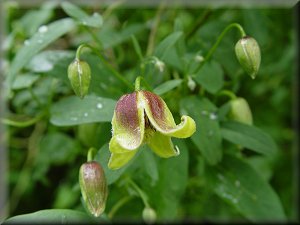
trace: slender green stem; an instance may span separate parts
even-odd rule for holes
[[[95,156],[96,149],[92,147],[92,149],[91,147],[88,151],[87,158],[87,162],[92,161],[94,158],[94,154]]]
[[[141,48],[135,36],[133,35],[131,35],[131,39],[133,44],[134,49],[139,58],[139,59],[142,63],[144,57],[143,57],[142,53]]]
[[[246,36],[246,34],[244,30],[240,24],[236,23],[232,23],[227,26],[218,37],[216,41],[212,47],[206,55],[203,62],[199,64],[198,68],[196,70],[196,74],[200,69],[210,58],[215,51],[218,46],[225,35],[230,29],[234,28],[238,29],[242,37]]]
[[[83,44],[79,46],[76,52],[76,59],[78,59],[79,60],[82,48],[86,47],[92,50],[99,58],[104,65],[111,71],[114,76],[122,82],[131,90],[133,90],[133,86],[120,74],[109,64],[99,52],[98,49],[95,48],[87,44]]]
[[[231,29],[233,28],[237,28],[240,32],[241,36],[242,37],[246,36],[246,34],[240,24],[236,23],[231,23],[233,24],[228,25],[219,36],[217,40],[213,46],[210,50],[205,57],[205,61],[209,60],[211,56],[214,52],[227,32]]]
[[[116,212],[125,204],[133,198],[133,196],[125,196],[125,197],[118,201],[113,207],[108,214],[108,218],[111,219],[112,219]]]
[[[145,207],[149,207],[150,209],[150,204],[148,202],[148,198],[144,191],[141,190],[138,186],[133,180],[129,178],[129,182],[132,186],[137,192],[140,196],[145,206]]]
[[[1,118],[0,122],[6,125],[22,128],[30,126],[34,124],[40,120],[44,115],[44,113],[42,113],[37,116],[29,120],[25,121],[13,121],[15,120]]]
[[[135,81],[135,91],[139,91],[140,90],[140,86],[141,76],[138,76]]]
[[[232,100],[237,98],[235,94],[232,92],[228,90],[223,90],[216,95],[220,96],[223,95],[227,96]]]

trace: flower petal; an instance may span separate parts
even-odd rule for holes
[[[117,154],[119,153],[112,153],[109,160],[108,164],[108,168],[114,170],[118,169],[126,165],[135,155],[137,151],[138,150],[133,150],[135,151],[128,151],[125,153]]]
[[[178,148],[174,146],[171,140],[171,137],[166,136],[162,134],[159,132],[155,132],[154,134],[150,139],[148,145],[157,155],[164,158],[168,158],[170,157],[179,155],[179,153],[180,153]]]
[[[158,131],[165,135],[180,138],[186,138],[191,136],[196,130],[196,125],[194,121],[191,117],[187,116],[182,116],[181,119],[182,122],[177,126],[172,115],[165,102],[158,96],[148,91],[140,91],[139,94],[140,101],[143,101],[143,106],[145,109],[146,114],[152,126]]]
[[[142,144],[144,133],[144,110],[142,107],[138,107],[138,102],[137,93],[135,92],[131,94],[123,95],[117,103],[114,114],[112,120],[112,127],[113,137],[110,142],[110,151],[114,153],[121,153],[136,149]]]

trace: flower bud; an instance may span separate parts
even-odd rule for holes
[[[237,58],[240,64],[247,74],[249,74],[254,80],[259,69],[261,58],[260,49],[258,44],[254,38],[247,36],[245,36],[239,40],[235,46],[235,50]]]
[[[80,167],[79,176],[79,182],[83,199],[89,212],[97,218],[105,209],[106,202],[108,191],[106,180],[104,172],[101,166],[95,161],[92,161],[85,163]]]
[[[156,220],[156,214],[155,210],[149,207],[145,207],[142,214],[143,220],[148,224],[153,224]]]
[[[229,117],[232,119],[245,124],[252,125],[252,115],[251,110],[247,102],[244,98],[237,98],[235,99],[230,101],[230,106]]]
[[[84,61],[78,60],[80,59],[76,59],[69,65],[68,70],[68,77],[70,81],[75,94],[81,98],[85,98],[84,97],[88,92],[89,87],[91,78],[91,73],[90,66]]]

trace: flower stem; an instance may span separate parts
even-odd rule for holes
[[[220,96],[223,95],[227,96],[232,100],[237,98],[235,94],[232,92],[228,90],[223,90],[216,95]]]
[[[132,186],[137,192],[140,196],[145,206],[145,207],[149,207],[150,209],[150,204],[148,202],[148,198],[146,194],[143,192],[133,180],[129,178],[129,182]]]
[[[106,61],[102,55],[101,55],[97,49],[87,44],[82,44],[77,48],[76,55],[76,59],[79,60],[82,48],[86,47],[87,48],[91,49],[99,58],[104,65],[110,70],[115,77],[123,83],[131,90],[133,90],[133,88],[131,84],[120,74],[108,63]]]
[[[87,158],[87,162],[92,161],[94,158],[95,153],[96,149],[92,147],[92,149],[91,147],[88,151]]]
[[[125,197],[118,201],[112,208],[108,214],[108,218],[111,219],[112,219],[115,213],[125,204],[133,198],[133,196],[125,196]]]
[[[135,91],[139,91],[140,90],[140,86],[141,76],[138,76],[135,81]]]
[[[240,24],[236,23],[231,23],[226,27],[218,37],[216,41],[209,51],[206,55],[203,61],[199,65],[197,69],[196,70],[196,75],[200,69],[210,58],[215,51],[218,46],[225,35],[230,29],[235,28],[239,30],[241,37],[247,36],[244,30]]]

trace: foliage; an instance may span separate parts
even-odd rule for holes
[[[296,207],[292,203],[295,194],[292,166],[294,132],[291,127],[291,86],[293,79],[293,60],[295,56],[295,31],[291,25],[291,9],[222,9],[174,7],[133,10],[118,5],[87,7],[79,7],[67,2],[58,5],[50,1],[35,9],[24,10],[19,6],[9,2],[3,4],[7,13],[5,20],[7,35],[4,44],[6,60],[4,91],[8,114],[0,121],[8,126],[6,135],[9,152],[9,171],[10,205],[7,223],[34,220],[62,222],[88,220],[92,222],[126,219],[141,220],[144,208],[153,208],[158,221],[202,220],[217,221],[284,221],[297,219]],[[167,104],[178,124],[181,115],[189,115],[196,121],[197,131],[190,139],[173,140],[180,150],[181,155],[168,159],[159,158],[146,146],[123,168],[113,171],[107,167],[110,154],[108,144],[111,137],[111,122],[116,102],[123,94],[132,92],[136,76],[142,76],[141,88],[159,94]],[[78,179],[79,168],[86,160],[87,151],[90,147],[98,149],[94,159],[102,165],[109,187],[109,191],[105,213],[98,219],[92,218],[82,204]],[[221,33],[228,25],[237,22],[244,28],[245,32],[255,38],[260,46],[262,58],[260,69],[254,81],[244,72],[235,55],[234,46],[241,37],[234,27],[227,32],[209,59],[205,58]],[[83,49],[80,57],[91,67],[91,82],[87,96],[81,99],[74,94],[67,74],[68,66],[75,59],[76,50],[80,44],[89,44],[93,50]],[[230,101],[235,96],[242,97],[247,100],[252,111],[254,126],[229,119]]]

